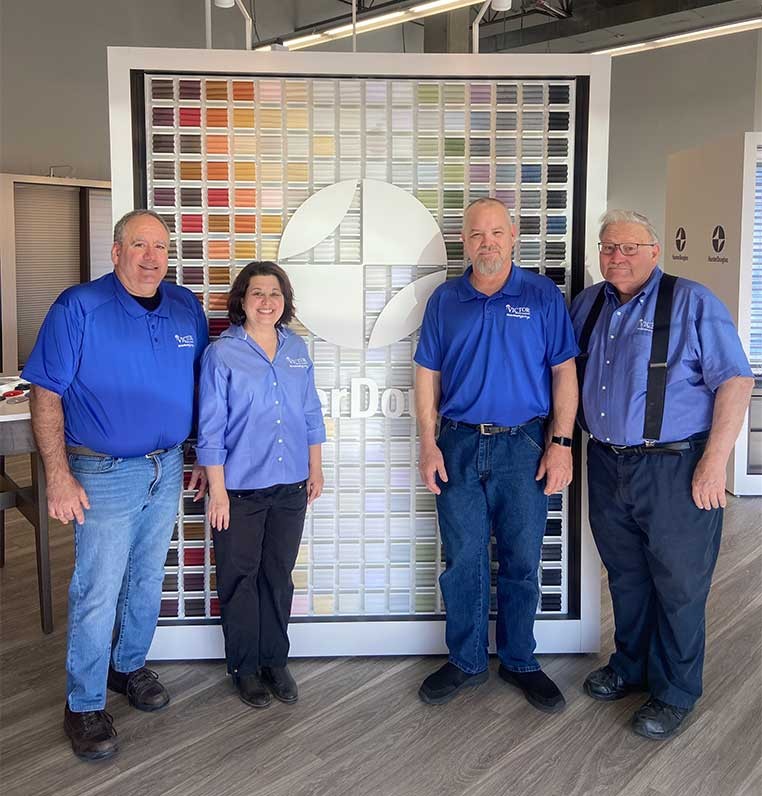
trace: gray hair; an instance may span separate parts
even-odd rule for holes
[[[463,223],[465,227],[465,220],[470,210],[476,207],[490,203],[498,205],[504,209],[509,220],[512,224],[512,217],[509,208],[501,200],[494,197],[481,197],[471,201],[466,207],[463,214]]]
[[[620,224],[624,223],[641,225],[648,232],[653,242],[658,243],[659,241],[658,235],[650,220],[644,215],[633,210],[623,209],[612,209],[603,214],[600,220],[599,238],[602,237],[607,227],[614,224]]]
[[[114,227],[114,235],[113,239],[115,243],[122,244],[123,242],[124,230],[127,224],[133,219],[138,217],[147,216],[152,218],[159,222],[166,231],[168,238],[171,236],[171,232],[165,220],[157,213],[151,210],[145,209],[135,209],[122,216],[117,222]]]

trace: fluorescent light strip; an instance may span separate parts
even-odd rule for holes
[[[663,37],[653,40],[594,51],[590,54],[623,55],[705,39],[723,36],[735,33],[762,28],[762,18],[757,18],[728,24]]]
[[[483,2],[483,0],[431,0],[431,2],[422,3],[406,10],[393,12],[359,20],[354,28],[358,34],[393,26],[445,12],[468,7]],[[291,39],[284,39],[283,45],[290,50],[302,49],[322,43],[349,37],[353,34],[353,24],[345,24],[340,26],[307,36],[301,36]],[[256,50],[267,50],[270,46],[265,46]]]

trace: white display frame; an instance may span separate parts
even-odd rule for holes
[[[115,220],[134,206],[131,76],[132,70],[218,74],[372,76],[485,78],[499,76],[589,78],[587,173],[585,200],[585,283],[590,285],[597,260],[597,220],[606,207],[607,163],[608,142],[610,91],[610,56],[589,55],[483,55],[423,54],[345,53],[266,52],[108,47],[108,72],[113,216]],[[423,620],[412,617],[408,619],[293,622],[289,629],[292,656],[440,654],[446,652],[443,620]],[[538,653],[577,653],[598,651],[600,642],[600,563],[587,520],[587,490],[584,464],[577,477],[582,479],[580,553],[580,615],[578,619],[542,618],[534,622]],[[225,657],[221,626],[207,622],[195,624],[180,623],[159,625],[149,655],[151,659],[195,659]],[[491,646],[494,650],[494,623],[491,623]]]

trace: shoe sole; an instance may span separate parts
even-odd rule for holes
[[[72,750],[74,755],[81,760],[92,762],[107,759],[116,755],[119,750],[118,746],[110,750],[99,752],[79,752],[72,743]],[[65,728],[65,733],[71,742],[72,740],[71,736]]]
[[[554,705],[547,705],[535,699],[516,682],[511,679],[506,678],[502,673],[499,673],[500,678],[506,683],[520,690],[526,699],[532,706],[541,711],[547,713],[561,713],[566,707],[566,702],[564,698],[559,702]]]
[[[287,704],[295,704],[298,700],[298,696],[288,699],[283,697],[279,695],[271,688],[270,689],[271,693],[273,697],[282,703]]]
[[[439,705],[447,703],[457,696],[464,688],[471,687],[477,687],[487,681],[489,677],[489,671],[485,671],[471,677],[459,686],[453,691],[440,697],[433,697],[426,694],[421,688],[418,692],[419,697],[424,703],[434,705]]]
[[[261,704],[254,703],[247,700],[239,693],[239,699],[246,705],[256,709],[265,709],[271,707],[273,701],[268,701],[267,703]]]
[[[632,731],[639,736],[654,741],[661,741],[670,739],[681,733],[686,727],[685,722],[683,722],[671,732],[667,733],[650,733],[646,730],[638,727],[633,723],[631,726]]]

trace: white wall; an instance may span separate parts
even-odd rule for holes
[[[633,208],[649,215],[663,240],[668,155],[732,134],[760,130],[759,106],[762,101],[762,77],[759,72],[758,59],[762,58],[762,32],[747,32],[728,36],[613,58],[608,190],[610,207]]]

